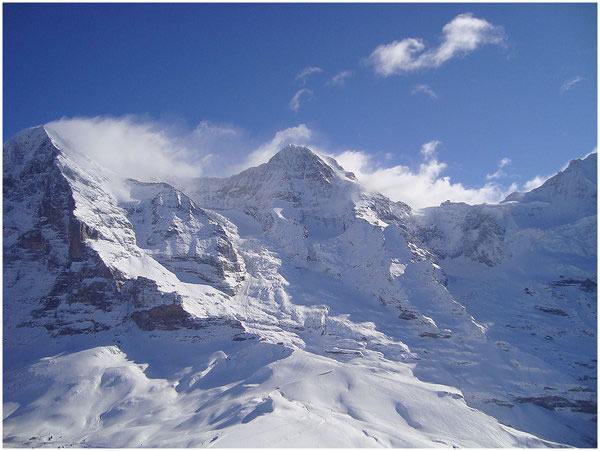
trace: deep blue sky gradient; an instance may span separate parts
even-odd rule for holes
[[[185,123],[190,129],[203,120],[240,126],[258,141],[269,139],[278,130],[304,123],[336,150],[353,149],[380,156],[393,154],[386,164],[419,165],[421,144],[434,139],[441,140],[440,159],[448,163],[446,174],[468,186],[480,186],[504,156],[510,158],[513,179],[520,183],[536,175],[553,173],[569,160],[594,150],[597,142],[597,41],[596,4],[290,4],[286,5],[150,4],[3,4],[3,141],[22,129],[63,117],[138,114],[158,120]],[[439,45],[443,26],[465,11],[504,28],[506,39],[504,46],[487,45],[461,58],[454,58],[438,68],[384,78],[363,62],[378,45],[410,37],[421,38],[431,47]],[[306,66],[318,66],[324,70],[309,77],[305,86],[315,94],[295,112],[288,109],[288,101],[302,85],[294,77]],[[438,94],[438,100],[410,93],[415,84],[427,84]],[[355,71],[343,86],[334,86],[326,82],[342,70]],[[563,93],[560,85],[578,75],[584,79]]]

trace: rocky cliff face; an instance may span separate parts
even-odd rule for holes
[[[213,219],[171,187],[159,184],[141,184],[133,181],[127,182],[133,197],[121,203],[106,188],[108,181],[88,160],[72,151],[63,152],[42,127],[24,132],[6,145],[4,155],[4,297],[20,301],[5,303],[6,327],[24,328],[42,326],[53,335],[89,334],[109,329],[129,320],[145,317],[144,328],[152,330],[151,318],[158,318],[157,312],[165,311],[165,316],[182,319],[178,325],[174,319],[157,321],[156,327],[163,329],[168,322],[171,328],[186,327],[194,322],[185,306],[184,297],[169,280],[179,281],[176,272],[162,278],[158,259],[178,273],[183,279],[190,274],[207,280],[218,289],[233,292],[243,277],[243,263],[233,248],[226,230],[215,214]],[[144,227],[147,219],[151,227]]]
[[[55,133],[37,127],[15,137],[4,146],[4,320],[6,400],[5,442],[29,447],[50,430],[35,418],[51,409],[60,409],[66,419],[73,415],[55,403],[60,398],[76,412],[76,395],[46,397],[24,386],[21,380],[54,381],[45,389],[51,394],[88,381],[94,388],[77,388],[77,393],[102,393],[107,401],[82,413],[87,420],[75,426],[56,420],[63,444],[83,445],[93,437],[97,446],[138,446],[132,435],[115,433],[117,425],[139,424],[135,408],[142,398],[148,428],[160,423],[168,436],[153,436],[151,444],[158,445],[184,429],[191,439],[180,446],[207,446],[217,440],[225,446],[250,431],[267,431],[273,442],[252,441],[257,447],[284,443],[272,431],[291,411],[295,422],[312,431],[326,418],[337,436],[350,441],[312,442],[318,436],[307,434],[299,444],[416,446],[453,445],[468,446],[549,445],[544,441],[497,423],[495,418],[553,441],[581,445],[595,443],[596,265],[595,156],[575,163],[534,192],[513,195],[500,205],[447,204],[415,213],[406,205],[364,190],[357,179],[333,160],[304,147],[288,146],[262,165],[225,179],[178,180],[176,186],[123,179],[102,169]],[[76,357],[83,363],[76,383],[46,368],[46,359],[68,366]],[[448,428],[452,418],[465,418],[465,422]],[[471,441],[474,430],[483,433],[480,441]],[[113,387],[119,387],[123,395],[113,396]],[[365,399],[380,400],[372,406]]]
[[[53,335],[96,332],[111,327],[96,316],[96,311],[111,312],[118,294],[118,279],[98,255],[86,246],[85,240],[101,238],[98,230],[83,222],[74,214],[75,203],[71,186],[61,170],[60,154],[41,128],[19,135],[5,146],[3,157],[4,207],[4,280],[4,302],[5,327],[25,328],[42,325]]]

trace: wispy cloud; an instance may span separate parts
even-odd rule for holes
[[[303,84],[305,84],[308,77],[312,75],[313,74],[322,72],[322,68],[314,66],[310,66],[305,68],[300,72],[296,75],[295,79]]]
[[[486,176],[486,180],[493,180],[501,178],[506,176],[506,174],[503,170],[502,168],[506,167],[507,165],[511,164],[511,159],[507,157],[503,157],[505,158],[502,158],[498,165],[498,170],[492,174],[487,174]]]
[[[336,85],[344,85],[344,84],[346,80],[354,75],[354,72],[350,70],[345,70],[340,72],[331,78],[330,83]]]
[[[517,188],[514,184],[507,188],[495,183],[487,183],[483,186],[475,188],[468,188],[460,183],[454,183],[449,176],[444,176],[443,173],[448,164],[439,161],[435,154],[440,141],[431,141],[422,146],[421,152],[425,158],[417,170],[401,165],[390,167],[383,167],[369,154],[358,151],[346,151],[334,156],[345,169],[354,172],[362,184],[368,189],[379,192],[387,196],[392,200],[405,202],[414,208],[421,208],[438,205],[447,200],[472,204],[485,203],[498,203]]]
[[[414,86],[412,90],[411,89],[411,94],[414,95],[421,93],[425,94],[434,100],[438,98],[437,94],[435,93],[431,87],[426,84],[421,84]]]
[[[303,88],[303,89],[298,90],[290,100],[289,103],[289,107],[292,111],[296,112],[299,110],[301,103],[301,97],[304,95],[308,95],[308,96],[312,95],[312,91],[308,89]]]
[[[576,76],[566,81],[562,84],[560,88],[560,92],[563,93],[570,90],[578,83],[584,80],[584,78],[580,76]]]
[[[455,57],[467,55],[483,45],[488,44],[501,44],[504,39],[503,29],[490,23],[484,19],[476,18],[470,12],[458,16],[443,27],[443,39],[439,47],[427,51],[423,39],[409,38],[378,46],[368,58],[367,62],[374,66],[376,72],[385,77],[426,68],[436,68]]]

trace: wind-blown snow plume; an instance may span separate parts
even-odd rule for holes
[[[133,178],[144,181],[152,181],[164,179],[176,174],[189,177],[202,175],[203,162],[210,155],[196,153],[186,144],[184,139],[178,139],[171,135],[163,125],[149,121],[142,121],[131,116],[120,118],[103,117],[63,119],[48,123],[45,128],[55,131],[65,140],[67,145],[84,153],[102,166],[121,176]]]

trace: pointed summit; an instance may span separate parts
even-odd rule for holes
[[[290,144],[281,150],[268,161],[267,166],[276,168],[285,171],[288,176],[292,178],[312,179],[330,182],[335,176],[335,172],[328,164],[309,148]]]

